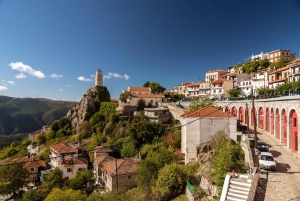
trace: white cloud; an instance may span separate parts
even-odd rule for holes
[[[53,74],[48,77],[50,77],[54,79],[62,78],[64,76],[62,75],[58,75],[54,73]]]
[[[12,85],[16,85],[14,81],[8,81],[8,83]]]
[[[80,76],[79,75],[78,80],[81,81],[91,82],[93,80],[83,77],[84,76]]]
[[[90,75],[91,77],[95,77],[95,75]]]
[[[126,74],[125,73],[123,77],[122,75],[115,73],[109,72],[108,74],[103,76],[105,80],[106,79],[109,79],[113,77],[115,78],[119,78],[127,80],[131,78]]]
[[[59,89],[60,92],[61,90],[61,92],[65,90],[61,89]]]
[[[14,77],[18,79],[27,78],[25,77],[27,76],[22,73],[19,74]]]
[[[124,74],[124,79],[127,80],[131,78],[126,74]]]
[[[72,85],[67,85],[67,87],[70,87]]]
[[[0,85],[0,91],[3,91],[9,89],[7,87],[3,86]]]
[[[17,70],[22,73],[25,73],[35,76],[40,79],[41,79],[45,78],[45,75],[40,71],[38,71],[34,69],[28,65],[24,64],[21,62],[13,62],[8,65],[14,70]],[[21,74],[23,75],[23,77],[18,77],[20,78],[24,78],[24,75],[25,74]],[[22,75],[20,74],[21,75],[17,75],[16,77]]]

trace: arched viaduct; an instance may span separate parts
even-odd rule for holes
[[[235,116],[240,120],[245,123],[249,122],[249,125],[254,126],[254,120],[256,120],[256,124],[258,128],[268,131],[270,135],[272,135],[277,138],[280,142],[284,144],[290,149],[297,152],[300,156],[299,128],[300,129],[298,118],[300,114],[300,95],[297,96],[291,96],[268,99],[255,100],[254,109],[255,115],[255,119],[252,113],[252,105],[250,100],[240,101],[217,101],[216,104],[222,107],[224,112],[229,113]]]

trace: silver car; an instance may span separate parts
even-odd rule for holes
[[[272,153],[268,152],[260,152],[259,157],[259,164],[260,168],[265,169],[271,170],[275,171],[276,169],[276,161],[275,161],[273,156]]]

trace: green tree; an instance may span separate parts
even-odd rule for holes
[[[165,166],[159,171],[157,179],[154,186],[152,188],[152,192],[160,198],[160,199],[165,200],[169,200],[177,196],[183,192],[187,177],[187,176],[181,167],[176,163],[171,163],[173,164],[168,164]]]
[[[76,174],[74,178],[70,180],[69,185],[70,188],[74,190],[80,190],[88,194],[92,193],[94,189],[92,185],[94,183],[93,174],[92,172],[87,170],[88,169],[83,169],[81,170],[76,172]]]
[[[116,109],[118,105],[117,103],[109,102],[104,102],[102,103],[101,104],[99,114],[100,116],[104,116],[105,120],[105,121],[109,121],[109,119],[112,114],[116,114]]]
[[[213,102],[209,97],[204,96],[204,97],[199,98],[199,100],[197,99],[192,99],[189,106],[188,111],[193,111],[203,108],[207,106],[215,106],[214,100]]]
[[[107,91],[107,87],[103,86],[96,86],[96,87],[98,94],[98,99],[100,103],[105,102],[110,102],[110,94],[108,90]],[[95,109],[97,109],[96,107]]]
[[[37,136],[37,143],[38,145],[45,144],[47,140],[46,133],[41,133],[41,134]]]
[[[244,172],[245,165],[244,164],[244,153],[240,146],[233,144],[229,144],[226,146],[224,146],[219,149],[218,150],[213,158],[212,163],[214,169],[215,169],[217,177],[220,178],[224,178],[228,171],[229,172],[230,172],[234,169],[240,172]]]
[[[58,120],[54,120],[51,125],[50,129],[54,131],[56,133],[59,129],[59,121]]]
[[[29,173],[27,169],[25,168],[23,168],[23,164],[13,164],[2,167],[0,170],[0,194],[10,194],[15,193],[19,194],[19,191],[30,182],[28,180],[29,174]]]
[[[151,90],[152,93],[154,94],[158,94],[162,93],[166,90],[165,87],[161,86],[160,84],[155,82],[151,82],[149,86]]]
[[[124,91],[126,92],[121,93],[119,97],[119,100],[124,103],[127,103],[128,101],[129,96],[130,98],[130,92],[128,91]]]
[[[139,187],[143,189],[149,194],[150,192],[151,186],[153,186],[154,185],[158,175],[158,171],[167,164],[169,164],[178,160],[177,155],[173,150],[166,147],[165,144],[159,143],[157,143],[152,145],[148,144],[149,145],[144,145],[141,150],[141,154],[143,159],[140,163],[137,176],[137,182]]]
[[[150,87],[150,82],[148,81],[144,83],[143,87]]]
[[[230,96],[230,97],[235,98],[239,96],[240,94],[240,90],[235,88],[231,89],[227,91]]]
[[[69,125],[70,127],[71,123],[70,120],[64,117],[62,118],[58,121],[58,125],[60,129],[62,129],[66,126]]]
[[[22,201],[42,201],[44,200],[44,196],[42,192],[38,189],[34,190],[30,190],[26,192],[22,195]]]
[[[146,106],[145,101],[144,99],[139,99],[137,105],[137,111],[139,111],[144,110],[145,106]]]
[[[53,188],[62,188],[64,184],[63,176],[63,172],[57,167],[50,172],[50,173],[45,176],[45,181],[42,185],[41,187],[42,191],[46,193],[50,192]]]
[[[46,198],[45,201],[76,201],[74,200],[86,201],[88,197],[79,190],[74,190],[70,189],[62,190],[58,188],[54,188]]]

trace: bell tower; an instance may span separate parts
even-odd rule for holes
[[[102,72],[99,68],[96,72],[95,79],[95,86],[103,86],[103,77]]]

